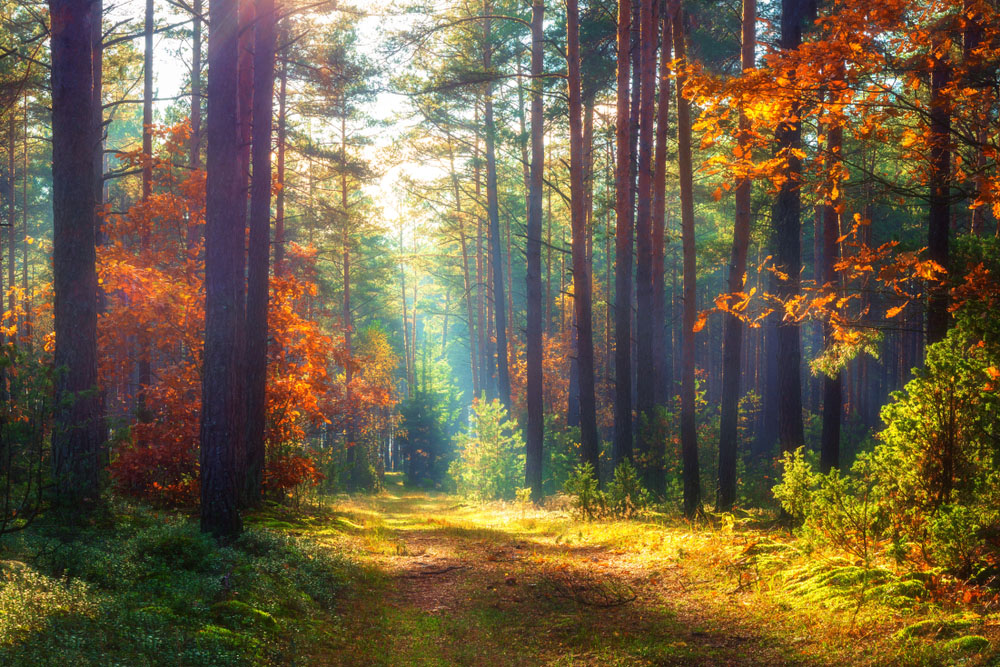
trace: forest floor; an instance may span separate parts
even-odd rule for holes
[[[831,580],[859,569],[836,559],[796,571],[795,548],[772,533],[721,526],[693,528],[684,522],[582,522],[563,512],[500,504],[479,506],[451,496],[412,491],[393,484],[384,495],[334,501],[335,526],[311,532],[314,539],[372,571],[371,588],[350,590],[340,607],[342,628],[316,649],[309,664],[350,665],[596,665],[989,664],[996,637],[980,642],[979,635],[995,635],[992,619],[981,615],[972,620],[962,609],[922,603],[909,580],[897,580],[888,575],[872,575],[864,593]],[[768,565],[776,561],[754,556],[781,553],[781,566]],[[810,586],[819,574],[828,580],[824,586]],[[872,594],[879,589],[895,591],[896,597]]]
[[[0,539],[0,666],[66,665],[203,667],[276,665],[387,666],[436,665],[903,665],[1000,664],[1000,597],[937,573],[911,573],[881,562],[864,566],[767,523],[765,515],[708,516],[695,523],[655,512],[632,520],[583,521],[559,497],[542,509],[519,503],[477,504],[452,496],[405,488],[398,476],[387,475],[387,490],[377,495],[323,497],[298,507],[271,503],[247,516],[244,535],[224,546],[200,532],[195,515],[155,509],[112,496],[105,511],[74,527],[44,516],[28,529]]]

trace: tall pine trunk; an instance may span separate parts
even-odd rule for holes
[[[690,103],[684,96],[686,73],[683,15],[680,0],[671,0],[672,20],[675,56],[678,61],[676,79],[678,138],[678,163],[680,180],[683,290],[681,403],[680,428],[683,468],[684,514],[691,517],[700,509],[701,495],[698,460],[695,400],[695,323],[697,310],[696,285],[695,226],[693,204],[693,181]]]
[[[244,213],[233,203],[243,201],[241,163],[234,159],[240,148],[237,91],[238,87],[239,27],[236,0],[210,0],[208,54],[207,173],[205,249],[206,326],[202,381],[202,404],[200,474],[202,530],[221,538],[229,538],[241,532],[241,521],[238,510],[239,488],[236,471],[239,451],[235,442],[243,437],[242,407],[240,386],[244,383],[238,341],[243,293]]]
[[[633,238],[633,212],[631,192],[633,179],[631,155],[630,93],[631,21],[632,15],[631,0],[619,0],[617,39],[617,77],[615,209],[616,217],[615,248],[615,388],[613,465],[633,458],[632,426],[631,365],[631,317]]]
[[[594,355],[592,329],[592,290],[590,270],[587,254],[587,233],[585,201],[583,127],[579,40],[579,13],[577,0],[567,0],[567,42],[570,149],[571,214],[573,286],[577,333],[577,361],[579,370],[581,447],[583,461],[592,464],[595,475],[599,475],[600,445],[596,419]]]
[[[489,79],[492,75],[492,21],[490,17],[492,8],[490,0],[484,0],[484,26],[483,30],[484,44],[483,58],[484,74],[488,77],[484,99],[485,142],[487,175],[487,198],[489,225],[490,256],[493,282],[493,308],[496,333],[497,390],[499,398],[509,414],[511,409],[508,358],[506,303],[500,230],[497,173],[495,149],[496,133],[493,105],[493,82]]]
[[[669,12],[661,10],[662,38],[659,79],[659,98],[657,112],[655,158],[653,181],[652,238],[652,344],[656,383],[654,397],[656,405],[665,405],[668,401],[671,381],[668,360],[669,343],[665,307],[665,229],[667,145],[669,126],[670,87],[669,66],[672,54],[672,38]]]
[[[261,502],[265,460],[266,395],[271,201],[271,158],[275,55],[276,41],[274,0],[256,0],[256,23],[254,33],[252,160],[252,172],[249,226],[248,274],[246,311],[247,379],[246,477],[243,503],[251,507]]]
[[[949,266],[950,194],[951,151],[950,147],[951,117],[950,104],[945,91],[950,79],[950,69],[943,53],[937,53],[938,49],[944,50],[938,37],[933,44],[934,51],[931,75],[930,123],[930,191],[928,249],[930,258],[947,271]],[[932,344],[945,338],[949,322],[947,285],[943,282],[931,286],[927,318],[927,343]]]
[[[772,214],[775,242],[775,259],[780,275],[776,276],[776,296],[785,302],[799,295],[801,263],[801,187],[802,167],[801,160],[796,153],[801,148],[801,126],[798,118],[800,103],[793,101],[788,118],[781,121],[775,131],[777,153],[784,158],[783,173],[784,179],[777,195]],[[776,326],[776,344],[778,432],[781,451],[792,451],[804,444],[804,434],[801,397],[801,350],[800,329],[798,323],[782,320]],[[780,47],[786,51],[795,50],[800,46],[802,24],[805,19],[807,2],[803,0],[782,0]],[[795,71],[786,74],[795,85]]]
[[[532,11],[531,90],[530,96],[531,132],[531,159],[529,183],[526,260],[527,322],[526,360],[527,372],[526,485],[531,488],[532,496],[537,503],[542,497],[542,471],[544,432],[543,342],[541,265],[542,197],[544,161],[542,83],[544,47],[544,0],[533,0]]]
[[[840,466],[840,434],[842,403],[842,390],[841,373],[839,369],[833,377],[823,375],[823,415],[820,456],[821,470],[825,473]],[[839,195],[823,207],[823,225],[822,280],[829,290],[840,293],[840,278],[835,266],[840,259],[840,221],[843,202]],[[827,173],[831,174],[838,169],[842,158],[843,128],[839,120],[831,126],[828,134],[827,157]],[[828,322],[824,328],[824,342],[828,347],[834,343],[832,325]],[[835,104],[840,92],[840,85],[831,92],[831,104]],[[837,181],[833,180],[834,188],[838,189]]]
[[[737,462],[739,446],[738,425],[742,351],[744,327],[740,318],[731,313],[724,313],[723,358],[719,453],[717,510],[728,511],[736,500],[737,482]],[[733,239],[728,279],[728,293],[734,294],[743,292],[744,288],[750,232],[751,212],[751,179],[744,177],[737,182],[735,194],[735,215]],[[756,25],[756,0],[743,0],[741,63],[742,71],[755,68]],[[751,148],[750,124],[744,109],[739,110],[738,159],[749,161]]]
[[[59,371],[56,376],[54,424],[51,439],[55,502],[70,511],[77,511],[97,499],[99,493],[101,436],[100,401],[94,390],[97,386],[97,288],[95,236],[95,175],[93,153],[97,139],[93,93],[93,63],[92,22],[98,20],[95,4],[85,0],[50,0],[51,34],[53,257],[54,318],[55,342],[54,365]]]
[[[661,497],[665,490],[665,479],[657,439],[653,432],[656,382],[653,352],[652,224],[652,194],[654,150],[654,122],[655,114],[658,28],[657,24],[658,0],[640,0],[640,91],[637,213],[635,225],[636,241],[636,405],[638,417],[638,452],[645,485],[655,497]]]

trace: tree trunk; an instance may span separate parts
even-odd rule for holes
[[[527,332],[526,349],[527,381],[526,393],[527,415],[526,440],[526,486],[531,488],[532,497],[537,503],[542,497],[542,472],[544,429],[544,393],[542,320],[541,249],[542,219],[542,194],[544,161],[542,84],[544,45],[543,23],[544,19],[544,0],[533,0],[532,9],[531,98],[531,159],[529,185],[526,257]]]
[[[680,430],[683,466],[684,514],[691,517],[700,509],[701,497],[698,458],[695,404],[695,322],[697,310],[696,287],[695,226],[693,206],[693,180],[691,134],[690,103],[684,96],[684,86],[686,82],[683,16],[680,0],[671,0],[675,55],[678,62],[676,81],[678,128],[678,160],[681,202],[681,222],[683,265],[682,365]]]
[[[493,289],[494,318],[496,335],[497,393],[509,415],[511,410],[508,356],[506,303],[500,230],[498,192],[495,149],[496,131],[493,108],[493,81],[487,81],[484,100],[485,143],[487,174],[487,199],[490,230],[489,234]],[[489,76],[492,70],[491,0],[484,0],[484,46],[483,59],[484,71]]]
[[[237,97],[239,49],[239,27],[236,0],[211,0],[208,49],[207,175],[205,256],[206,324],[203,375],[200,472],[202,530],[221,538],[231,538],[241,531],[241,520],[238,512],[239,490],[236,470],[240,453],[236,442],[243,437],[244,424],[239,418],[242,412],[240,385],[246,380],[241,368],[238,341],[243,294],[244,214],[235,203],[243,201],[241,163],[234,159],[241,147]]]
[[[278,101],[277,158],[277,179],[278,189],[276,194],[275,211],[274,260],[274,276],[283,276],[284,266],[284,252],[285,234],[284,230],[285,196],[285,162],[286,140],[286,110],[287,88],[287,63],[283,61],[280,72],[280,81]]]
[[[246,480],[244,487],[244,505],[255,506],[261,503],[265,462],[265,437],[267,402],[266,392],[267,362],[271,193],[271,160],[275,51],[276,45],[274,0],[256,0],[256,23],[254,32],[252,165],[246,318],[247,376]]]
[[[820,457],[821,471],[826,473],[840,465],[840,428],[842,404],[842,393],[841,374],[839,370],[834,377],[823,375],[823,415]],[[840,290],[840,277],[835,267],[840,258],[840,220],[843,203],[842,198],[838,196],[823,207],[823,243],[822,282],[831,290],[839,294]],[[827,173],[832,174],[842,160],[843,128],[839,121],[830,127],[828,135],[828,162]],[[834,343],[832,326],[827,322],[824,331],[824,343],[828,346]],[[831,94],[831,102],[835,103],[840,90],[836,87]],[[835,188],[838,181],[833,180]]]
[[[660,60],[660,85],[657,115],[653,195],[652,230],[652,335],[653,360],[656,380],[654,399],[657,406],[667,404],[670,390],[669,384],[668,351],[669,345],[665,305],[665,235],[667,142],[669,125],[670,79],[669,65],[672,53],[672,38],[669,12],[662,10],[662,52]]]
[[[801,248],[801,196],[800,187],[802,171],[801,159],[794,153],[801,147],[801,126],[798,117],[800,104],[793,102],[790,117],[780,122],[775,132],[778,153],[786,159],[783,168],[785,178],[777,195],[772,215],[775,238],[775,255],[777,268],[784,274],[776,276],[776,296],[784,303],[800,294]],[[801,348],[799,323],[782,321],[778,323],[776,333],[777,357],[778,434],[782,451],[792,451],[804,444],[801,392]],[[801,43],[801,28],[806,9],[804,0],[782,0],[780,48],[787,51],[797,49]],[[796,73],[792,71],[787,74],[793,81]]]
[[[595,475],[599,476],[600,443],[596,420],[594,357],[592,329],[592,290],[590,268],[587,256],[587,234],[585,202],[583,127],[579,40],[579,13],[577,0],[567,0],[567,46],[569,101],[571,207],[573,283],[577,330],[577,355],[580,383],[580,408],[581,450],[583,461],[592,464]]]
[[[635,228],[636,238],[636,405],[638,420],[638,453],[644,484],[654,497],[661,498],[666,488],[662,458],[659,454],[658,438],[652,433],[655,416],[655,388],[657,383],[653,359],[652,212],[652,193],[654,150],[654,121],[655,115],[658,27],[658,0],[641,0],[640,17],[640,95],[638,155],[638,192]]]
[[[947,271],[949,267],[950,187],[951,152],[950,147],[951,117],[950,103],[944,91],[950,80],[949,67],[943,56],[934,56],[931,77],[930,123],[930,159],[931,163],[928,249],[930,258]],[[942,340],[946,335],[949,323],[948,303],[948,285],[943,281],[931,286],[927,317],[927,343],[931,344]]]
[[[143,203],[148,202],[152,189],[152,136],[153,70],[154,0],[145,0],[144,29],[143,105],[142,132],[142,151],[143,155],[141,193]],[[149,331],[144,329],[139,333],[138,384],[138,393],[136,399],[136,417],[139,422],[151,421],[146,402],[146,392],[152,383],[151,372],[151,344]],[[143,228],[140,232],[140,252],[148,258],[150,250],[150,228]]]
[[[200,169],[201,135],[201,107],[202,103],[201,80],[202,58],[202,19],[203,7],[202,0],[193,0],[193,23],[191,85],[191,105],[190,118],[191,130],[189,164],[192,169]]]
[[[744,327],[740,318],[730,313],[724,313],[723,358],[719,453],[717,511],[728,511],[736,500],[737,484],[737,462],[739,447],[738,426],[742,351]],[[728,279],[728,292],[733,295],[744,290],[751,221],[751,181],[747,176],[738,180],[735,193],[735,216],[732,248]],[[756,0],[743,0],[741,66],[743,71],[755,68],[756,24]],[[750,160],[751,143],[750,124],[744,109],[740,107],[739,116],[738,155],[741,160]]]
[[[93,152],[97,134],[91,128],[95,127],[93,96],[92,29],[95,16],[95,4],[82,0],[50,0],[51,34],[52,127],[53,269],[55,347],[54,366],[61,371],[56,376],[54,424],[52,434],[52,468],[56,503],[70,511],[80,511],[84,505],[96,501],[99,493],[101,434],[98,397],[94,391],[97,385],[97,288],[95,238],[95,180]]]
[[[632,15],[631,0],[619,0],[617,39],[618,48],[617,61],[616,151],[615,204],[616,219],[615,248],[615,423],[613,465],[632,459],[631,348],[631,309],[632,287],[633,231],[632,180],[630,104],[630,53],[631,47],[630,24]]]

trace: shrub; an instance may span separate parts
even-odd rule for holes
[[[649,506],[651,501],[649,493],[642,485],[634,467],[627,459],[615,469],[613,480],[608,486],[606,495],[608,512],[617,518],[630,518],[644,510]]]
[[[507,419],[506,410],[497,399],[490,402],[476,401],[473,406],[471,430],[459,442],[459,457],[450,466],[449,473],[454,479],[460,493],[481,500],[513,499],[522,482],[524,466],[524,444],[517,423]]]
[[[605,510],[606,500],[605,495],[600,491],[598,481],[594,473],[593,466],[589,463],[577,464],[564,485],[564,492],[571,497],[573,507],[580,515],[589,520],[599,517]]]

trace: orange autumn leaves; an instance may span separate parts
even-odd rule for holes
[[[205,173],[182,166],[190,128],[185,124],[156,131],[163,148],[162,157],[152,157],[153,194],[122,213],[105,212],[103,227],[105,241],[98,251],[99,276],[107,302],[99,322],[101,386],[106,388],[107,412],[117,424],[110,474],[119,490],[159,502],[182,504],[195,500],[198,492],[198,459],[201,394],[201,360],[204,330],[204,296],[201,230],[204,223]],[[271,280],[265,484],[269,491],[278,493],[323,479],[314,454],[306,445],[308,433],[341,418],[345,410],[366,414],[375,406],[394,405],[391,378],[394,358],[387,344],[374,361],[377,372],[365,373],[365,359],[348,355],[342,341],[325,334],[312,314],[317,291],[314,279],[316,250],[288,244],[284,274]],[[352,406],[344,403],[343,369],[352,363],[356,368]],[[149,360],[151,381],[148,387],[138,387],[137,368],[144,357]],[[129,168],[140,167],[147,158],[139,152],[120,156]]]

